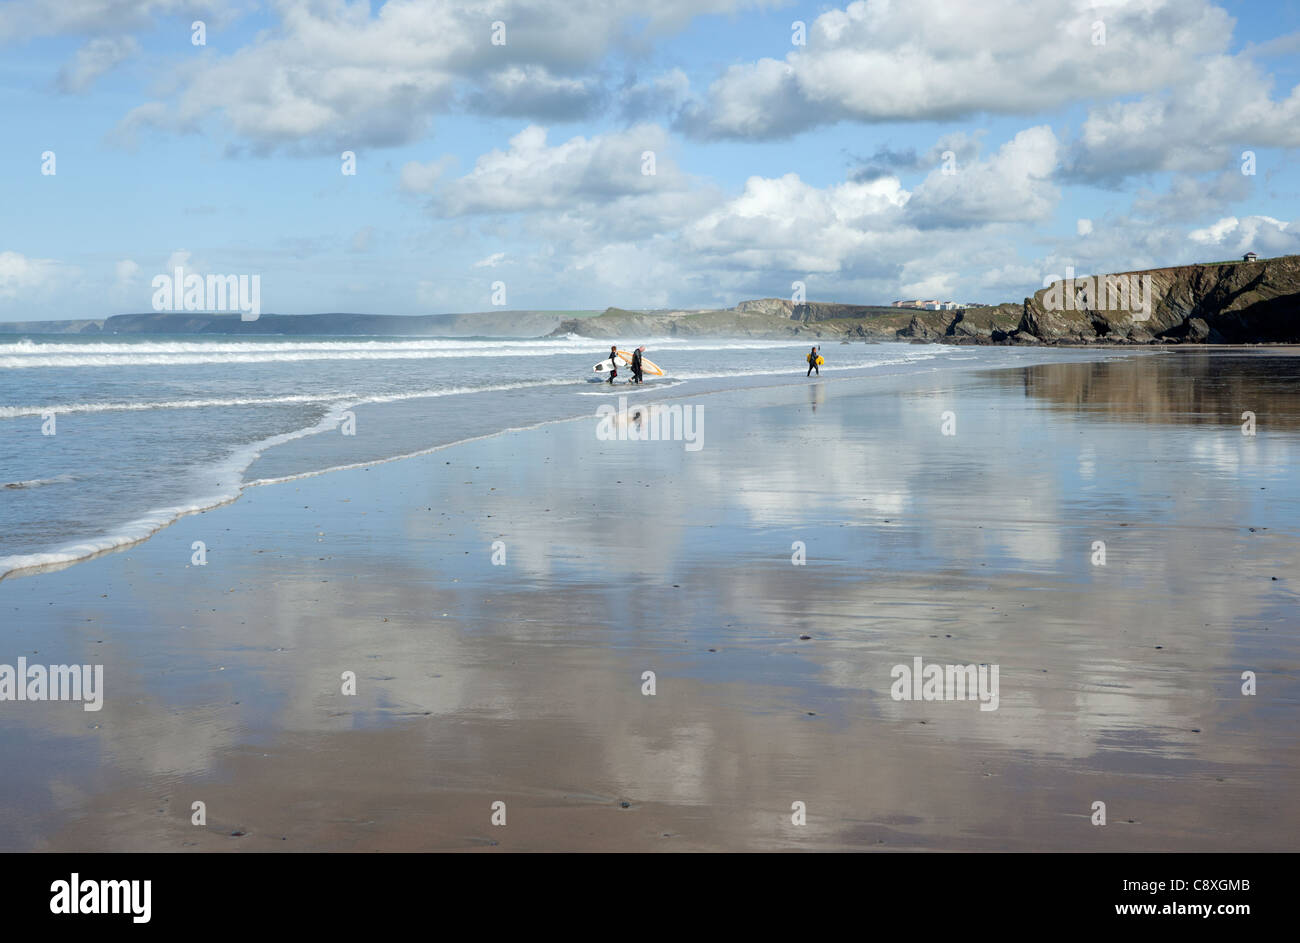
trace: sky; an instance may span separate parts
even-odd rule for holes
[[[699,308],[770,296],[867,305],[916,298],[991,303],[1020,300],[1072,266],[1079,275],[1300,251],[1300,0],[1247,3],[1188,0],[871,0],[844,5],[733,0],[393,0],[368,4],[338,0],[0,0],[0,321],[101,317],[154,309],[154,278],[181,266],[187,274],[259,276],[262,312],[291,314],[333,311],[415,314],[511,309]]]

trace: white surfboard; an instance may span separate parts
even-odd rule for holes
[[[598,373],[607,373],[614,367],[630,369],[632,356],[630,352],[619,349],[617,353],[617,360],[607,359],[595,365],[592,369]],[[642,367],[643,373],[652,376],[665,376],[664,371],[657,365],[643,356],[642,361]]]
[[[616,355],[617,359],[611,358],[605,360],[593,366],[593,370],[598,373],[605,373],[614,367],[623,367],[631,363],[632,353],[621,349],[616,349]]]

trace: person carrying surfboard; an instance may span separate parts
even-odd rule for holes
[[[633,352],[631,363],[631,368],[633,376],[632,383],[641,384],[643,379],[642,374],[642,354],[645,349],[643,344]]]
[[[609,376],[606,382],[612,385],[617,375],[618,357],[617,345],[612,345],[610,351],[609,358],[611,365]]]
[[[820,372],[818,363],[819,357],[817,346],[813,346],[810,353],[807,357],[809,367],[806,376],[810,376],[815,369],[818,375],[820,377]]]

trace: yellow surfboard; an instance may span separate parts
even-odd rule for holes
[[[824,364],[824,358],[819,355],[816,359],[816,364],[819,366]],[[805,357],[807,363],[812,363],[812,355],[810,354]]]
[[[643,374],[657,376],[665,376],[664,371],[657,365],[648,359],[643,354],[641,362]],[[626,365],[630,367],[632,359],[632,353],[621,350],[617,350],[619,357]]]

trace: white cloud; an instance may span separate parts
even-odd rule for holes
[[[19,253],[11,251],[0,252],[0,299],[12,299],[44,287],[53,280],[57,263],[53,260],[29,258]]]
[[[455,163],[455,158],[451,154],[426,163],[412,161],[403,165],[400,172],[400,187],[406,191],[416,193],[431,193],[437,182]]]
[[[899,291],[900,295],[907,298],[933,298],[941,300],[952,300],[952,296],[956,293],[956,285],[959,279],[958,273],[952,272],[927,272],[919,280],[903,283]]]
[[[682,240],[688,250],[726,259],[732,264],[753,269],[801,270],[808,272],[835,272],[879,244],[882,238],[902,223],[904,209],[910,197],[893,176],[865,182],[848,182],[821,189],[803,182],[795,173],[776,178],[749,177],[742,195],[685,227]]]
[[[629,83],[619,90],[620,107],[625,117],[633,121],[639,121],[651,116],[676,113],[688,99],[690,92],[690,80],[680,68],[673,68],[647,81]]]
[[[1255,251],[1262,256],[1279,255],[1300,253],[1300,232],[1292,230],[1289,222],[1267,216],[1253,215],[1242,218],[1226,217],[1207,227],[1189,232],[1188,238],[1196,244],[1218,246],[1234,254]]]
[[[204,19],[210,26],[228,23],[237,15],[239,4],[213,0],[56,0],[8,0],[0,6],[0,43],[49,36],[72,35],[120,35],[149,27],[164,17],[178,15],[185,17],[187,26],[191,19]]]
[[[1091,219],[1083,218],[1079,218],[1076,222],[1076,233],[1080,236],[1089,236],[1093,231],[1093,223]]]
[[[1059,192],[1049,181],[1058,164],[1059,144],[1050,127],[1038,126],[1021,131],[986,162],[976,162],[949,174],[941,168],[931,172],[914,193],[908,208],[910,217],[923,227],[985,225],[992,222],[1042,220],[1049,216],[1059,199]]]
[[[128,287],[133,284],[140,271],[140,266],[132,260],[128,259],[124,259],[116,263],[115,268],[115,273],[117,285],[120,288]]]
[[[1102,105],[1091,109],[1068,161],[1073,175],[1089,179],[1121,178],[1130,174],[1154,171],[1197,172],[1240,168],[1243,151],[1258,148],[1300,148],[1300,85],[1287,98],[1275,101],[1270,98],[1271,80],[1253,62],[1241,57],[1216,56],[1199,64],[1195,74],[1166,94],[1144,97],[1136,101]]]
[[[604,97],[603,86],[595,76],[572,77],[552,75],[546,67],[535,65],[515,66],[492,71],[481,78],[481,87],[469,93],[465,103],[477,113],[559,120],[580,118],[594,111]]]
[[[658,199],[668,192],[686,189],[688,182],[668,156],[670,142],[663,127],[645,124],[621,132],[589,138],[575,137],[553,147],[547,143],[547,130],[533,124],[513,136],[506,150],[494,150],[480,157],[471,172],[442,186],[437,200],[441,210],[450,215],[517,212],[544,209],[572,209],[584,202],[606,202],[623,197],[646,196]],[[655,152],[655,173],[651,175],[642,172],[645,151]]]
[[[580,0],[558,5],[548,0],[390,0],[371,13],[370,4],[284,0],[277,5],[280,22],[231,55],[202,60],[176,73],[181,91],[160,111],[135,112],[124,132],[146,124],[173,130],[189,129],[215,113],[223,116],[235,138],[254,150],[327,151],[343,147],[392,146],[413,141],[428,130],[434,115],[456,110],[547,119],[571,118],[590,112],[605,99],[597,68],[610,50],[633,41],[638,31],[650,36],[681,27],[694,16],[740,9],[760,0],[669,0],[646,7],[637,0]],[[493,45],[491,23],[506,23],[506,44]]]
[[[1195,230],[1189,233],[1189,237],[1192,241],[1202,244],[1221,244],[1228,235],[1236,231],[1239,225],[1239,220],[1235,217],[1227,217],[1206,228]]]
[[[1135,214],[1163,222],[1198,220],[1222,213],[1230,204],[1246,199],[1251,194],[1253,177],[1243,175],[1233,168],[1206,180],[1203,176],[1179,174],[1175,176],[1165,192],[1159,193],[1146,189],[1139,190],[1134,200],[1133,209]]]
[[[127,36],[100,37],[90,41],[78,51],[72,62],[64,66],[59,73],[57,84],[61,91],[75,93],[86,91],[99,78],[121,63],[139,52],[139,44],[133,37]]]
[[[501,252],[496,252],[474,263],[474,267],[479,268],[489,268],[499,266],[505,259],[507,253]]]
[[[807,47],[791,51],[782,62],[771,58],[729,68],[710,88],[704,101],[690,106],[683,115],[683,126],[705,136],[779,137],[838,121],[950,120],[983,113],[1032,114],[1073,102],[1153,91],[1183,81],[1196,73],[1196,56],[1225,50],[1231,33],[1232,19],[1206,0],[1152,0],[1139,4],[1105,3],[1099,8],[1072,0],[980,0],[955,6],[948,0],[912,0],[908,2],[860,1],[820,15],[810,27]],[[1092,44],[1092,23],[1100,16],[1107,23],[1106,45]]]

